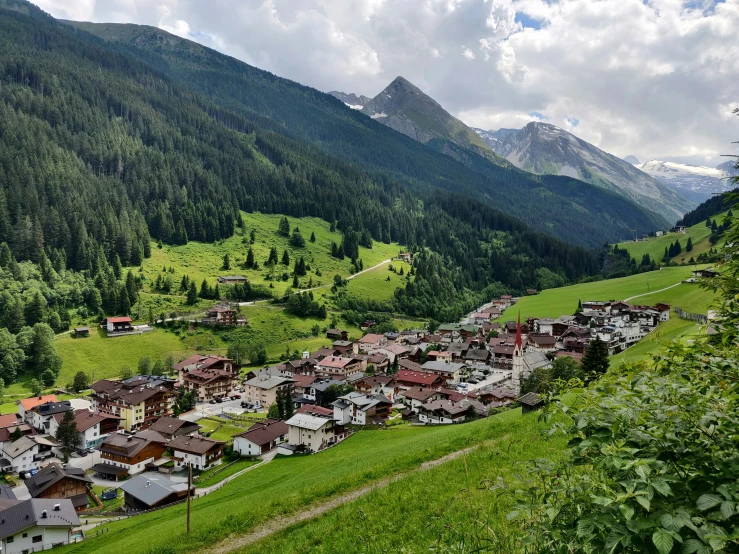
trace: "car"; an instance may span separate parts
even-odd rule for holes
[[[239,400],[241,399],[241,395],[237,394],[235,394],[231,396],[231,400]]]
[[[218,402],[216,398],[214,398],[209,401],[210,404],[217,404]]]
[[[88,453],[93,454],[94,454],[95,450],[95,448],[88,448],[86,449]]]
[[[243,400],[240,404],[241,407],[245,409],[249,409],[252,408],[252,404],[244,401]]]
[[[470,378],[469,380],[468,378],[468,383],[471,384],[478,384],[480,381],[478,379],[474,378]]]
[[[85,457],[89,454],[87,450],[85,449],[77,449],[76,452],[80,457]]]

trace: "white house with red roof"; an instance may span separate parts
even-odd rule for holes
[[[369,333],[357,341],[360,351],[366,353],[372,350],[382,348],[387,345],[387,339],[384,335],[380,334]]]
[[[57,403],[57,396],[52,394],[23,399],[18,401],[18,414],[22,420],[30,423],[32,420],[32,409],[38,406],[50,402]]]

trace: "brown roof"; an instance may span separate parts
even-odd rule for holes
[[[191,422],[168,416],[162,416],[148,429],[164,435],[175,435],[183,426],[186,427],[194,426],[193,432],[194,431],[201,428],[201,426]]]
[[[167,447],[173,450],[178,451],[201,455],[206,453],[213,449],[221,448],[226,443],[208,438],[196,436],[179,436],[167,444]]]
[[[310,385],[317,380],[317,377],[313,375],[296,374],[293,378],[294,381],[293,386],[296,387],[306,387]]]
[[[152,440],[152,438],[146,435],[142,436],[144,432],[134,435],[126,435],[118,433],[114,433],[106,437],[97,449],[101,451],[118,455],[122,454],[121,449],[123,449],[123,455],[130,458],[137,454],[146,446],[154,442],[159,442],[164,443],[167,441],[162,438],[161,440]]]
[[[0,428],[5,428],[10,426],[14,426],[20,422],[16,414],[9,414],[5,415],[0,415]]]
[[[53,395],[47,395],[29,398],[20,400],[20,403],[23,407],[25,411],[31,410],[35,407],[48,402],[57,402],[57,396],[52,394]]]
[[[399,359],[398,364],[399,368],[410,371],[421,371],[421,365],[417,363],[407,359]]]
[[[179,371],[188,366],[196,365],[198,369],[206,369],[213,365],[223,362],[234,362],[229,358],[209,355],[195,354],[175,365],[174,368]]]
[[[539,335],[529,334],[528,339],[534,342],[539,346],[554,346],[557,341],[557,337],[549,335]]]
[[[421,387],[414,387],[407,390],[402,393],[405,398],[426,402],[429,398],[435,395],[439,394],[439,391],[431,389],[425,389]]]
[[[78,432],[83,432],[106,419],[113,419],[120,420],[120,417],[110,414],[99,412],[95,412],[85,409],[79,409],[74,411],[74,419]],[[64,412],[54,414],[53,417],[58,423],[61,422],[65,414]]]
[[[309,405],[307,404],[300,407],[295,413],[304,413],[312,415],[325,416],[333,416],[333,410],[331,409],[315,405]]]
[[[256,445],[261,446],[269,443],[280,437],[288,434],[288,426],[284,421],[278,420],[267,420],[266,424],[255,424],[246,432],[234,436],[244,438]]]
[[[421,385],[429,386],[435,383],[440,377],[433,373],[422,371],[417,371],[399,370],[397,376],[399,381],[414,383]]]
[[[500,345],[498,345],[493,347],[493,353],[496,354],[504,354],[513,355],[514,351],[514,346]]]
[[[384,335],[370,333],[359,339],[358,343],[369,344],[374,344],[378,342],[384,338]]]

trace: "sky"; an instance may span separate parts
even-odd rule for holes
[[[739,0],[32,0],[54,17],[76,20],[147,24],[180,35],[276,74],[325,91],[336,90],[374,96],[401,74],[470,126],[491,130],[503,127],[519,128],[531,121],[545,121],[561,127],[617,156],[636,155],[642,162],[652,158],[713,166],[727,160],[720,155],[739,153],[739,117],[731,113],[739,105]]]

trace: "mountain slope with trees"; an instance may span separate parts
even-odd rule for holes
[[[238,128],[240,116],[256,127],[271,130],[339,157],[417,194],[427,194],[436,187],[459,193],[494,206],[540,230],[573,243],[594,247],[629,235],[631,229],[647,232],[666,226],[664,219],[615,194],[580,181],[577,186],[588,190],[574,199],[560,189],[560,184],[511,167],[502,167],[473,151],[448,140],[435,139],[428,143],[429,148],[382,125],[330,95],[275,76],[195,43],[151,27],[123,24],[101,24],[69,22],[73,27],[94,33],[191,90],[204,95],[224,110],[213,110],[212,116],[231,128]]]

